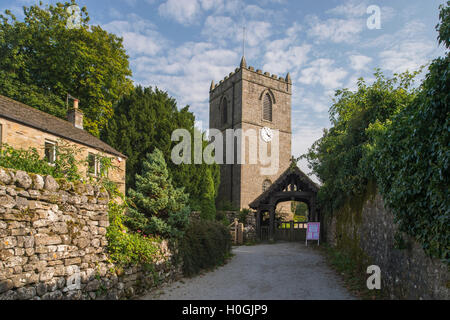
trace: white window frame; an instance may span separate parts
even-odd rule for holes
[[[96,154],[89,152],[88,155],[88,166],[87,170],[88,174],[93,176],[97,177],[99,172],[98,163],[98,159],[97,154]],[[91,166],[89,159],[90,156],[93,156],[94,158],[94,172],[90,172]]]
[[[92,176],[99,177],[99,176],[101,172],[101,162],[99,156],[99,154],[94,154],[96,153],[89,152],[88,155],[88,166],[87,170],[88,174]],[[94,158],[94,173],[90,172],[89,173],[90,169],[89,157],[91,154]]]
[[[47,159],[49,164],[52,165],[54,165],[56,160],[56,150],[57,144],[56,142],[51,140],[45,139],[44,146],[44,151],[46,157],[47,144],[52,145],[53,149],[53,159]]]

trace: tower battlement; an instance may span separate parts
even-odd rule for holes
[[[254,73],[261,76],[265,77],[269,79],[278,81],[284,85],[288,84],[292,84],[291,78],[289,72],[285,77],[279,76],[275,74],[271,74],[270,72],[264,72],[260,69],[256,69],[252,66],[247,67],[244,56],[241,61],[241,64],[239,68],[236,68],[234,72],[230,72],[229,75],[224,77],[219,83],[215,83],[214,80],[211,82],[210,93],[214,92],[217,89],[231,79],[237,74],[241,73],[241,71]]]

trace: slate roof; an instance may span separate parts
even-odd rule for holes
[[[109,154],[125,158],[127,157],[104,142],[84,130],[75,127],[72,123],[49,114],[4,96],[0,95],[0,117],[13,121],[62,138],[105,152]]]
[[[298,177],[304,187],[305,191],[316,193],[318,192],[320,187],[315,183],[304,173],[299,169],[297,165],[292,165],[282,174],[280,176],[266,191],[259,196],[252,202],[248,206],[253,209],[257,209],[260,204],[265,202],[269,199],[271,194],[281,191],[285,186],[288,180],[289,176],[294,175]]]

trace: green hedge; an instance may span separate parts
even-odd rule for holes
[[[183,262],[183,273],[187,276],[191,276],[197,274],[204,269],[209,269],[215,266],[223,264],[230,254],[231,244],[231,238],[229,230],[222,224],[218,222],[212,221],[198,220],[196,219],[191,221],[180,243],[179,249]]]

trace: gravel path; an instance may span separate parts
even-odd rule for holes
[[[355,299],[343,286],[337,275],[326,264],[324,257],[317,252],[307,247],[302,243],[295,242],[289,243],[282,243],[236,247],[232,250],[235,255],[230,262],[214,271],[192,278],[185,278],[149,293],[140,299],[145,300],[151,300],[155,299],[166,300],[300,300],[315,299],[322,300],[335,299],[339,300],[350,299]]]

